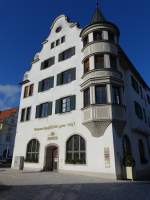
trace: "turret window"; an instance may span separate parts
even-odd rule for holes
[[[102,36],[102,31],[94,31],[93,33],[93,37],[94,41],[101,41],[103,39]]]
[[[86,107],[90,105],[90,88],[86,88],[88,89],[84,90],[84,107]]]
[[[108,40],[113,43],[115,43],[115,36],[113,32],[108,32]]]
[[[88,35],[84,37],[83,40],[83,46],[85,47],[88,43],[89,42]]]
[[[95,69],[99,69],[104,68],[104,55],[95,55]]]
[[[90,71],[90,67],[89,58],[87,58],[84,62],[84,74]]]
[[[117,59],[115,55],[110,55],[110,64],[111,68],[116,69],[117,69]]]
[[[95,99],[96,97],[95,101],[96,99],[96,104],[106,104],[107,102],[107,92],[106,85],[97,85],[99,86],[95,86]]]

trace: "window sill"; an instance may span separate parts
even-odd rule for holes
[[[31,164],[39,164],[39,162],[34,162],[26,161],[25,159],[24,163]]]
[[[71,80],[70,82],[59,84],[61,85],[55,85],[57,86],[61,86],[68,85],[68,84],[73,82],[74,81],[76,80]]]

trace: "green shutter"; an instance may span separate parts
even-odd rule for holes
[[[54,77],[50,77],[50,88],[53,88],[54,86]]]
[[[63,60],[63,52],[59,54],[59,60],[58,58],[59,62]]]
[[[57,75],[57,85],[61,85],[62,83],[62,73],[61,73]]]
[[[75,80],[76,80],[76,68],[72,68],[74,69],[71,69],[71,73],[72,81]]]
[[[44,69],[45,66],[43,61],[41,64],[41,70]]]
[[[39,118],[40,116],[40,107],[42,106],[39,105],[37,106],[36,107],[36,118]]]
[[[75,47],[72,47],[71,50],[71,54],[72,56],[75,55]]]
[[[61,113],[62,109],[61,108],[62,104],[61,106],[61,99],[57,99],[59,100],[56,100],[55,107],[55,111],[56,115],[57,113]]]
[[[41,92],[42,90],[42,84],[43,86],[42,81],[40,81],[38,87],[38,92]]]
[[[52,102],[49,102],[48,105],[48,115],[52,115]]]
[[[71,110],[75,110],[76,108],[76,96],[74,95],[70,97],[70,103],[71,105],[70,106]]]

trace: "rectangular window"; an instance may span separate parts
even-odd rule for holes
[[[36,107],[36,118],[42,118],[47,117],[52,114],[52,102],[47,102],[42,104],[41,104],[37,106]]]
[[[62,61],[63,61],[70,58],[74,55],[75,55],[75,47],[71,47],[73,48],[70,48],[66,50],[59,54],[59,62]]]
[[[72,68],[72,69],[67,70],[57,75],[57,85],[60,85],[68,83],[76,79],[76,68]]]
[[[135,101],[134,103],[135,111],[136,114],[138,118],[142,120],[143,118],[143,112],[141,107],[140,104]]]
[[[29,96],[32,96],[33,95],[34,85],[35,84],[31,84],[29,90]]]
[[[56,41],[56,46],[60,45],[60,39],[59,39],[57,40]]]
[[[89,58],[87,58],[84,62],[84,74],[90,71],[90,65]]]
[[[115,43],[115,37],[114,33],[113,33],[109,31],[108,34],[108,40],[113,43]]]
[[[25,118],[25,108],[21,110],[21,120],[19,121],[23,122]]]
[[[56,115],[58,113],[62,113],[69,112],[73,110],[75,110],[76,106],[76,96],[74,95],[72,96],[71,96],[63,98],[56,100],[56,106],[55,111]]]
[[[139,84],[138,83],[133,76],[131,76],[131,80],[132,86],[137,93],[139,94]]]
[[[88,35],[84,37],[83,40],[83,47],[84,47],[88,44],[89,40]]]
[[[31,107],[28,107],[26,110],[26,121],[29,121],[30,120],[31,112]]]
[[[22,122],[25,121],[29,121],[30,120],[31,112],[31,107],[28,107],[21,110],[21,117],[20,121]]]
[[[61,43],[64,43],[65,41],[65,36],[61,37]]]
[[[95,69],[99,69],[104,68],[104,55],[95,55]]]
[[[55,42],[52,42],[51,44],[51,48],[52,50],[55,46]]]
[[[53,65],[54,65],[55,61],[55,57],[52,57],[48,59],[41,63],[41,70],[45,69]]]
[[[42,92],[47,90],[51,88],[53,88],[54,84],[54,77],[50,77],[48,78],[47,78],[39,82],[38,91],[38,92]]]
[[[149,105],[150,103],[150,96],[148,94],[147,96],[147,101]]]
[[[102,36],[102,31],[98,30],[100,31],[94,31],[93,33],[93,37],[94,41],[101,41],[103,39]]]
[[[24,91],[24,98],[28,97],[29,86],[25,86]]]
[[[111,68],[116,69],[117,69],[117,59],[115,55],[110,55],[110,64]]]
[[[65,97],[67,98],[62,99],[62,112],[64,113],[65,112],[69,112],[71,107],[70,106],[70,97]]]
[[[116,104],[121,104],[121,99],[120,88],[115,86],[112,86],[113,100],[112,98],[113,102],[111,103]]]
[[[24,98],[28,97],[33,95],[34,84],[33,84],[26,86],[24,89]]]
[[[143,107],[143,114],[145,123],[147,123],[147,118],[146,111]]]
[[[84,90],[84,94],[83,92],[84,96],[84,107],[86,107],[90,106],[90,88],[86,88],[88,89]]]
[[[96,104],[106,104],[107,102],[107,94],[106,85],[97,85],[99,86],[95,86],[95,92]]]

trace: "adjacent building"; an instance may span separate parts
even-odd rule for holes
[[[14,144],[15,140],[16,132],[17,121],[18,113],[18,108],[10,108],[12,109],[3,110],[5,111],[0,111],[0,159],[1,161],[9,159],[11,159],[13,155]]]
[[[138,177],[148,173],[150,166],[150,89],[122,49],[119,44],[119,39],[120,33],[118,27],[113,23],[105,19],[98,7],[97,7],[89,25],[81,29],[78,24],[72,22],[64,15],[57,17],[52,24],[49,36],[42,44],[42,50],[35,55],[30,70],[25,73],[23,80],[16,139],[12,167],[15,168],[15,160],[20,156],[25,157],[24,169],[44,170],[51,171],[55,170],[64,171],[73,171],[104,174],[114,178],[124,178],[124,159],[126,155],[131,155],[135,163],[134,172]]]

